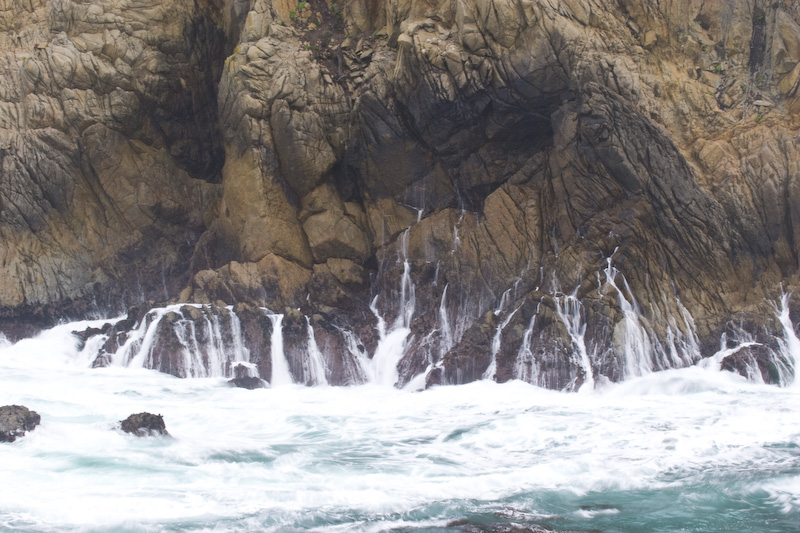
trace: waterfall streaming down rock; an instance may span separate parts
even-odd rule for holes
[[[517,307],[498,325],[494,336],[493,337],[491,347],[491,360],[489,366],[482,376],[485,379],[494,380],[496,372],[497,366],[496,358],[501,346],[502,339],[501,336],[504,329],[507,326],[519,309],[519,307]]]
[[[176,304],[143,311],[136,320],[119,318],[98,329],[81,333],[76,359],[92,366],[113,365],[150,368],[181,377],[232,377],[235,368],[251,377],[268,377],[273,387],[297,383],[307,385],[347,385],[369,383],[388,387],[399,386],[416,390],[438,383],[456,384],[477,379],[504,381],[517,378],[539,386],[569,390],[591,390],[601,382],[628,380],[662,370],[696,364],[712,371],[733,371],[753,382],[797,386],[796,369],[800,355],[800,343],[789,310],[789,294],[783,294],[773,306],[777,331],[749,333],[741,324],[729,324],[721,335],[719,351],[702,359],[695,334],[693,318],[675,296],[673,301],[664,296],[661,306],[650,305],[649,317],[645,317],[625,277],[608,260],[596,292],[592,291],[587,304],[578,297],[578,290],[539,300],[535,307],[523,299],[513,299],[515,308],[503,317],[487,310],[480,321],[469,321],[463,301],[456,306],[449,302],[450,285],[443,286],[438,304],[426,305],[432,317],[422,338],[424,350],[415,368],[403,357],[418,355],[420,343],[411,335],[415,293],[409,261],[403,256],[397,294],[400,300],[391,302],[390,310],[397,313],[388,325],[377,307],[379,296],[374,296],[371,306],[377,338],[370,351],[352,330],[326,324],[318,315],[308,316],[292,310],[280,315],[266,308],[242,309],[244,320],[230,307],[195,304]],[[618,307],[616,323],[608,323],[602,307],[610,302]],[[482,351],[484,360],[476,365],[472,354]],[[661,338],[654,334],[653,323],[662,325]],[[608,338],[613,340],[611,349],[600,348]]]
[[[439,314],[438,318],[439,324],[439,330],[441,334],[441,338],[439,340],[439,360],[453,347],[454,343],[453,333],[448,315],[446,302],[447,292],[449,285],[446,285],[443,291],[439,308]]]
[[[790,316],[789,301],[789,295],[783,291],[780,302],[781,306],[777,315],[783,330],[783,339],[779,342],[780,350],[780,363],[781,377],[780,381],[783,386],[790,386],[796,388],[800,388],[800,370],[797,365],[800,364],[800,343]]]
[[[411,275],[411,268],[408,258],[408,249],[409,229],[403,233],[401,244],[403,270],[400,282],[400,298],[397,304],[397,316],[389,330],[377,307],[379,297],[375,296],[370,305],[370,309],[376,318],[379,340],[367,374],[369,381],[376,384],[387,386],[394,386],[398,381],[399,377],[398,364],[405,353],[407,346],[407,340],[411,331],[410,327],[415,311],[415,289]]]
[[[528,325],[523,334],[523,339],[518,353],[514,370],[514,378],[534,384],[538,383],[539,373],[539,366],[533,354],[531,347],[533,331],[541,305],[539,302],[535,313],[532,316]]]
[[[594,376],[590,358],[585,341],[586,325],[583,315],[583,306],[574,293],[570,295],[562,295],[556,299],[558,314],[568,333],[574,349],[573,358],[582,372],[582,383],[573,385],[569,388],[581,390],[583,389],[590,390],[594,388]]]
[[[152,368],[181,377],[232,377],[232,363],[249,360],[249,354],[242,341],[240,322],[230,307],[222,308],[221,314],[213,312],[210,307],[197,304],[177,304],[151,310],[145,315],[136,329],[128,334],[126,341],[110,358],[111,363],[124,366]],[[111,348],[107,342],[102,350]]]
[[[614,344],[624,346],[625,368],[624,378],[629,378],[650,373],[653,369],[653,351],[650,337],[641,321],[641,312],[625,277],[621,275],[624,287],[630,298],[630,302],[616,282],[616,277],[619,273],[612,265],[612,259],[608,258],[605,273],[607,282],[617,292],[619,305],[623,313],[624,318],[616,327],[614,333]]]
[[[272,313],[265,309],[264,311],[272,323],[271,343],[270,350],[272,372],[270,382],[272,386],[291,385],[293,381],[285,355],[283,347],[283,341],[282,322],[285,315]]]
[[[306,317],[308,336],[308,355],[307,364],[304,369],[307,377],[306,382],[315,385],[328,385],[328,381],[326,375],[326,367],[323,354],[321,353],[316,341],[314,330],[308,317]]]

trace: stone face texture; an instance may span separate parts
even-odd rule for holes
[[[695,343],[703,356],[715,352],[726,325],[738,312],[762,317],[764,331],[777,331],[769,301],[797,285],[800,211],[800,6],[786,2],[626,0],[611,4],[597,0],[344,1],[335,8],[314,0],[292,17],[293,4],[266,0],[211,2],[88,2],[59,0],[15,3],[1,9],[0,162],[0,311],[6,322],[119,308],[147,299],[300,308],[319,325],[331,347],[340,345],[337,326],[358,330],[366,345],[373,324],[372,297],[388,324],[395,319],[405,261],[417,288],[412,344],[402,365],[410,375],[440,362],[439,383],[479,379],[489,364],[494,331],[514,309],[496,358],[498,381],[521,376],[553,388],[576,387],[584,378],[569,357],[574,347],[558,310],[571,292],[583,303],[587,348],[594,354],[596,371],[617,380],[624,378],[620,297],[606,274],[610,257],[628,301],[638,301],[648,336],[666,346],[676,338]],[[521,348],[527,333],[539,342],[526,351]],[[350,368],[340,382],[358,382],[357,372]],[[525,374],[533,366],[543,371],[539,378]]]

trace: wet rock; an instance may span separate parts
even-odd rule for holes
[[[228,384],[235,387],[253,390],[261,388],[266,388],[267,386],[266,382],[258,377],[252,376],[245,376],[243,377],[237,377],[232,379],[228,381]]]
[[[122,431],[132,434],[138,437],[157,436],[169,436],[162,415],[156,415],[145,412],[136,414],[132,414],[124,420],[120,422]]]
[[[721,370],[737,373],[751,381],[775,384],[781,384],[781,373],[780,366],[787,368],[787,362],[781,360],[768,346],[757,344],[743,347],[723,359],[721,363]]]
[[[376,338],[372,302],[390,328],[397,319],[404,286],[414,310],[399,385],[443,361],[444,382],[479,380],[490,363],[498,324],[520,309],[501,332],[495,380],[525,379],[550,388],[573,389],[591,377],[625,380],[630,324],[639,324],[654,371],[712,354],[730,317],[745,311],[757,317],[748,331],[767,344],[775,311],[762,303],[800,286],[800,184],[796,135],[800,94],[800,7],[790,2],[661,2],[637,0],[605,4],[581,0],[513,2],[349,2],[346,9],[261,0],[228,4],[163,2],[157,6],[104,0],[92,3],[10,3],[0,9],[1,58],[0,149],[3,181],[0,216],[0,329],[25,330],[16,321],[47,322],[60,315],[81,316],[148,300],[241,306],[243,339],[261,376],[269,376],[271,325],[258,309],[286,310],[286,350],[296,382],[310,383],[308,319],[326,355],[326,380],[344,385],[358,380],[342,330],[355,335],[358,357],[373,355]],[[215,358],[206,347],[187,348],[182,328],[192,328],[203,345],[211,342],[205,320],[230,320],[224,312],[181,308],[164,317],[147,366],[185,377]],[[107,365],[147,314],[148,306],[129,324],[112,327],[96,365]],[[581,306],[575,331],[568,332],[558,308],[573,291]],[[612,260],[623,300],[608,286]],[[587,367],[576,355],[580,343],[592,359]],[[637,308],[638,318],[625,317],[623,307]]]
[[[18,438],[24,436],[26,432],[34,430],[36,426],[40,424],[41,418],[39,414],[23,406],[14,405],[0,407],[0,442],[13,442]]]
[[[258,369],[252,366],[239,363],[233,367],[233,372],[234,378],[228,381],[228,384],[232,386],[252,390],[260,388],[265,388],[268,386],[266,382],[258,377]]]

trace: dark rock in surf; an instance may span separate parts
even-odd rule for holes
[[[230,386],[252,390],[260,388],[266,388],[267,386],[266,382],[258,377],[256,369],[242,364],[238,364],[233,367],[234,378],[227,382]]]
[[[425,388],[428,389],[442,384],[442,379],[443,371],[441,367],[435,367],[427,374],[426,379]]]
[[[139,437],[154,436],[169,436],[162,415],[156,415],[145,412],[133,414],[121,422],[121,428],[124,432],[132,434]]]
[[[246,389],[253,390],[261,388],[266,388],[266,383],[261,379],[257,377],[251,376],[247,376],[241,377],[234,378],[228,381],[228,384],[234,387]]]
[[[14,442],[17,438],[25,435],[27,431],[32,431],[36,426],[40,424],[41,418],[39,414],[23,406],[14,405],[0,407],[0,442]]]
[[[758,381],[759,377],[764,383],[771,384],[780,384],[780,372],[777,365],[774,353],[766,346],[762,344],[754,344],[756,345],[745,346],[724,358],[721,363],[721,370],[737,373],[752,381]]]

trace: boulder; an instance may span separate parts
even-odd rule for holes
[[[258,377],[250,376],[246,376],[242,377],[237,377],[232,379],[228,381],[228,384],[234,387],[247,389],[250,390],[254,390],[260,388],[266,388],[266,383]]]
[[[255,365],[243,364],[241,363],[234,366],[233,369],[234,378],[227,382],[230,386],[252,390],[267,387],[267,383],[258,377],[258,370]]]
[[[15,405],[6,406],[0,407],[0,442],[14,442],[17,438],[25,435],[27,431],[32,431],[36,426],[40,424],[41,418],[39,414],[23,406]]]
[[[155,436],[169,436],[162,415],[156,415],[145,412],[136,414],[132,414],[124,420],[120,422],[122,431],[132,434],[138,437]]]

